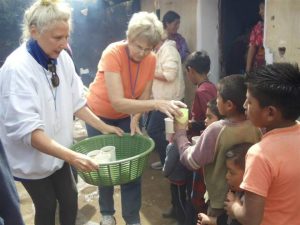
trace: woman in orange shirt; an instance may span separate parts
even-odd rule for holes
[[[121,128],[126,132],[131,132],[131,134],[140,133],[139,122],[142,112],[154,110],[158,110],[164,113],[171,118],[181,114],[179,107],[186,107],[186,105],[179,101],[157,100],[149,100],[151,95],[152,83],[154,75],[156,60],[152,50],[159,42],[163,33],[163,28],[162,24],[154,13],[140,12],[134,14],[129,21],[126,40],[110,44],[103,52],[98,67],[98,71],[94,81],[90,84],[88,98],[88,106],[93,112],[107,123],[112,124]],[[139,212],[141,205],[141,184],[140,179],[133,182],[121,185],[122,205],[122,215],[127,225],[140,224]],[[116,225],[114,216],[113,187],[99,187],[100,196],[99,201],[102,218],[101,225]],[[99,131],[87,126],[89,136],[93,136],[101,134]]]

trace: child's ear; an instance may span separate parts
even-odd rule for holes
[[[267,115],[267,119],[269,122],[274,120],[278,115],[279,112],[277,108],[273,106],[268,106],[266,107],[267,113],[266,111]]]
[[[235,106],[231,100],[227,100],[225,104],[227,108],[227,110],[231,110],[234,108],[232,107],[236,107]]]

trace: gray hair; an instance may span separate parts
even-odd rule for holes
[[[24,16],[22,29],[23,31],[21,41],[27,41],[30,37],[30,28],[33,24],[40,33],[47,29],[48,26],[58,21],[65,21],[69,23],[70,31],[71,29],[71,8],[67,4],[62,2],[59,0],[38,0],[26,10]]]
[[[137,12],[139,13],[134,13],[129,22],[128,27],[126,34],[129,41],[133,41],[137,39],[138,38],[143,38],[148,41],[149,45],[156,46],[162,38],[164,30],[161,22],[154,13],[144,12]]]

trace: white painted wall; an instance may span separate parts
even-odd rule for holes
[[[181,16],[181,20],[180,27],[178,31],[186,40],[190,51],[192,52],[196,50],[197,38],[197,25],[196,27],[197,21],[197,0],[141,0],[141,9],[147,11],[151,12],[155,11],[155,2],[160,11],[161,19],[168,10],[172,10],[177,12]],[[186,84],[185,93],[185,101],[190,107],[195,94],[195,90],[196,86],[193,85],[185,75],[185,86]]]
[[[278,62],[289,62],[296,63],[300,64],[300,25],[299,21],[300,11],[300,0],[268,0],[266,1],[265,24],[265,34],[264,45],[268,54],[266,58],[267,63]],[[287,52],[282,56],[280,55],[278,49],[280,47],[285,47]]]
[[[198,0],[197,5],[197,14],[196,18],[197,24],[197,42],[196,46],[197,50],[206,50],[211,58],[211,63],[210,80],[216,84],[219,79],[220,72],[219,51],[219,46],[218,42],[219,34],[219,25],[218,21],[219,19],[218,0]]]
[[[161,20],[163,16],[167,11],[172,10],[176,12],[181,16],[181,20],[180,27],[178,31],[186,40],[189,48],[191,52],[195,51],[197,42],[196,39],[197,38],[196,33],[196,16],[197,0],[185,0],[187,1],[181,0],[141,0],[141,9],[145,11],[151,12],[155,12],[155,3],[156,1],[156,5],[160,10],[160,12]]]

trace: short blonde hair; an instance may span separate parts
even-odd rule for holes
[[[143,38],[148,41],[149,45],[156,46],[162,38],[164,30],[161,22],[154,13],[144,12],[137,12],[139,13],[134,13],[129,22],[128,27],[126,34],[129,41],[133,41],[138,38]]]
[[[33,24],[35,26],[39,32],[43,32],[48,26],[58,21],[65,21],[69,23],[69,27],[71,31],[71,8],[65,3],[59,0],[38,0],[26,10],[24,15],[23,24],[22,28],[23,32],[21,40],[26,42],[30,37],[30,28]]]

